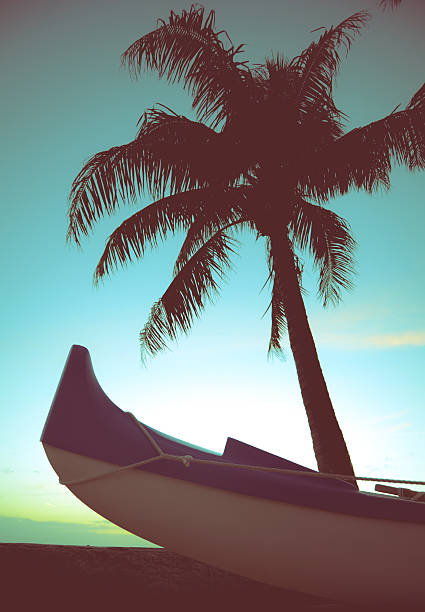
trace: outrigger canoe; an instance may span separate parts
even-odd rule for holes
[[[116,406],[104,393],[94,374],[89,353],[85,347],[75,345],[71,349],[43,431],[41,440],[50,463],[60,479],[76,497],[99,514],[127,531],[175,552],[249,578],[280,587],[344,602],[365,603],[419,604],[425,602],[425,503],[374,493],[360,492],[347,482],[337,478],[316,477],[317,472],[229,437],[224,452],[219,455],[182,442],[145,425]]]

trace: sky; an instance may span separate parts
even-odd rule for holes
[[[123,208],[115,217],[101,221],[80,250],[66,243],[67,198],[73,179],[91,154],[132,140],[142,112],[160,102],[191,117],[190,100],[179,85],[171,86],[150,74],[135,82],[120,65],[120,54],[139,37],[155,28],[156,20],[190,5],[130,0],[18,0],[0,3],[1,114],[2,152],[0,198],[2,226],[1,373],[0,494],[0,541],[113,546],[144,546],[149,544],[115,527],[81,504],[57,479],[38,441],[71,344],[82,344],[89,349],[98,380],[109,397],[122,409],[132,411],[140,420],[168,434],[221,453],[228,435],[315,469],[316,465],[290,347],[282,360],[267,360],[269,330],[268,293],[261,290],[267,275],[263,245],[247,234],[221,293],[189,334],[143,367],[137,338],[153,303],[166,289],[182,237],[177,236],[105,281],[98,289],[92,286],[92,274],[109,233],[135,209]],[[425,309],[423,273],[425,242],[423,238],[425,173],[409,174],[405,168],[394,168],[391,191],[370,195],[355,192],[330,202],[331,209],[348,220],[357,243],[355,286],[339,306],[323,309],[316,298],[314,272],[305,261],[306,308],[332,401],[358,475],[425,480],[425,418],[424,403]],[[336,24],[359,9],[370,9],[372,18],[343,61],[335,92],[336,104],[348,115],[347,130],[386,116],[400,103],[403,107],[423,83],[425,6],[422,0],[405,0],[400,10],[381,12],[374,0],[220,1],[205,6],[216,11],[217,29],[226,29],[234,44],[245,43],[246,59],[257,64],[278,51],[290,58],[298,54],[319,34],[313,29]]]

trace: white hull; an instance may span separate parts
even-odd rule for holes
[[[425,526],[421,524],[353,516],[240,494],[135,469],[128,470],[71,486],[70,490],[84,503],[102,516],[130,532],[175,552],[252,579],[287,589],[351,603],[381,604],[386,602],[394,604],[418,604],[425,601]],[[83,478],[112,469],[114,465],[44,444],[45,451],[52,466],[63,482]]]

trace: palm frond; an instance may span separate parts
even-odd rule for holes
[[[137,140],[125,145],[113,147],[109,150],[98,153],[91,157],[74,179],[69,197],[70,203],[68,211],[69,224],[67,234],[67,240],[72,240],[79,244],[81,235],[87,236],[96,221],[105,214],[112,214],[122,201],[128,200],[134,202],[138,193],[142,190],[140,171],[141,159],[141,150]]]
[[[173,113],[157,109],[152,109],[144,114],[138,134],[134,141],[96,154],[86,163],[73,182],[70,195],[68,239],[79,243],[81,235],[87,235],[96,221],[106,214],[111,214],[124,202],[135,202],[144,191],[150,192],[154,198],[163,198],[166,190],[175,193],[205,185],[209,182],[235,182],[241,170],[230,163],[230,157],[224,153],[229,151],[229,143],[223,143],[220,135],[204,125]]]
[[[179,332],[187,333],[191,328],[194,318],[199,316],[207,301],[212,299],[212,294],[219,292],[219,282],[224,276],[226,268],[230,268],[230,255],[234,252],[232,239],[227,236],[225,232],[220,231],[210,238],[191,258],[175,277],[159,301],[152,307],[149,319],[140,334],[142,359],[149,355],[153,356],[162,349],[167,347],[167,339],[174,340]]]
[[[154,248],[158,245],[159,240],[164,240],[168,234],[189,228],[194,219],[204,207],[211,197],[211,188],[205,188],[188,191],[163,198],[145,207],[127,219],[115,229],[108,239],[105,248],[94,273],[94,283],[96,284],[120,265],[125,266],[133,260],[143,256],[147,246]]]
[[[181,270],[193,254],[208,240],[218,231],[236,227],[237,225],[246,221],[243,211],[243,204],[246,199],[247,191],[246,186],[240,186],[217,191],[219,190],[210,189],[211,198],[204,202],[200,211],[196,213],[195,218],[188,231],[175,263],[173,273],[175,276]]]
[[[393,9],[398,8],[404,0],[380,0],[379,5],[379,6],[385,10],[388,8]]]
[[[409,110],[413,110],[418,111],[424,113],[425,111],[425,82],[421,87],[413,96],[406,108]]]
[[[284,357],[283,346],[283,340],[288,332],[283,291],[285,290],[284,279],[279,272],[279,259],[274,256],[274,248],[276,248],[276,242],[273,242],[269,236],[266,240],[267,263],[269,271],[269,275],[265,284],[271,284],[272,297],[268,309],[265,311],[271,310],[271,328],[268,349],[268,357],[278,357],[280,359]],[[301,287],[301,278],[299,274],[300,289]]]
[[[393,113],[382,119],[348,133],[335,148],[337,154],[339,149],[346,154],[346,159],[350,165],[354,185],[359,188],[364,188],[369,192],[380,182],[389,186],[389,177],[393,163],[404,165],[411,171],[425,168],[425,114],[422,108],[421,112],[416,112],[416,108],[410,109]]]
[[[292,67],[296,68],[300,75],[298,89],[298,102],[300,111],[307,116],[313,109],[324,108],[337,118],[342,115],[334,105],[333,96],[333,82],[341,60],[339,50],[342,46],[348,52],[354,38],[369,19],[369,14],[365,11],[359,11],[337,25],[330,28],[321,35],[318,41],[312,43],[297,57],[292,62]]]
[[[272,291],[272,298],[270,303],[271,311],[271,330],[268,348],[268,356],[271,357],[276,356],[281,358],[283,355],[283,339],[287,333],[287,324],[284,305],[282,298],[280,294],[279,287],[275,276],[274,275]]]
[[[404,111],[393,112],[386,117],[362,127],[353,129],[328,147],[306,160],[305,167],[309,169],[304,176],[299,175],[299,188],[308,196],[323,202],[337,195],[346,193],[351,187],[372,192],[381,187],[390,188],[390,175],[393,164],[405,165],[411,171],[425,168],[425,84],[414,95]]]
[[[330,302],[337,303],[341,298],[341,290],[352,288],[352,277],[354,273],[354,265],[353,254],[356,244],[347,222],[336,214],[331,211],[310,203],[299,198],[293,205],[293,216],[290,222],[289,227],[292,233],[292,240],[299,249],[309,251],[313,258],[314,263],[319,272],[319,278],[318,295],[322,298],[324,307]]]
[[[205,17],[205,8],[193,4],[189,11],[183,10],[179,15],[172,11],[167,22],[159,19],[159,27],[136,41],[125,51],[122,57],[123,64],[127,64],[131,73],[137,77],[144,65],[150,70],[156,70],[161,78],[165,76],[171,83],[183,80],[183,85],[194,97],[193,108],[197,110],[198,116],[203,122],[213,118],[212,127],[219,125],[228,116],[228,93],[237,86],[242,84],[244,75],[247,71],[243,62],[237,62],[234,57],[241,52],[242,46],[235,48],[225,32],[217,32],[215,28],[215,11],[210,11]],[[228,47],[222,40],[223,33],[227,36]]]
[[[147,152],[147,163],[143,165],[145,183],[153,195],[162,195],[165,188],[169,188],[172,193],[187,188],[189,182],[205,185],[209,183],[232,184],[237,181],[244,167],[234,154],[231,141],[204,124],[158,108],[147,110],[140,120],[141,124],[137,138],[142,141]]]

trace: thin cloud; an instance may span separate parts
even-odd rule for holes
[[[366,424],[369,427],[375,427],[380,425],[389,421],[393,421],[402,417],[404,417],[408,414],[408,410],[405,409],[394,412],[387,413],[374,415],[373,418],[369,418]]]
[[[396,424],[392,426],[385,429],[385,433],[392,433],[396,432],[405,431],[408,429],[411,429],[412,425],[412,423],[408,422],[401,422],[403,423]]]
[[[370,335],[338,333],[321,334],[319,338],[320,344],[332,346],[343,347],[351,349],[374,349],[378,348],[383,349],[399,347],[416,346],[425,346],[425,331],[408,331],[404,332],[376,334]]]
[[[412,346],[425,346],[425,331],[407,331],[393,334],[381,334],[367,337],[365,341],[372,346],[383,347]]]

